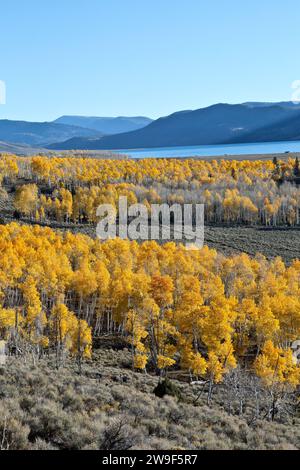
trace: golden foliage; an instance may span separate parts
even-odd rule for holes
[[[188,250],[172,242],[160,245],[152,241],[141,244],[118,239],[101,242],[79,234],[57,233],[49,228],[23,226],[13,223],[0,228],[1,255],[0,260],[0,335],[13,343],[17,341],[41,351],[46,348],[54,349],[60,359],[66,351],[75,356],[78,361],[91,355],[92,334],[111,333],[123,334],[132,345],[133,365],[138,368],[152,367],[159,371],[179,364],[196,376],[204,376],[217,383],[246,356],[261,351],[254,363],[254,371],[268,383],[275,378],[294,386],[299,383],[299,367],[292,361],[291,343],[300,336],[300,262],[295,260],[289,268],[278,258],[270,262],[261,256],[252,258],[244,254],[227,258],[206,247],[198,251]]]

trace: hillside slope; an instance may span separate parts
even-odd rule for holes
[[[252,419],[255,403],[259,399],[262,417],[266,404],[258,389],[259,398],[244,388],[233,388],[230,381],[216,386],[211,406],[206,404],[207,386],[203,392],[201,385],[191,386],[186,381],[172,380],[173,386],[180,394],[180,398],[170,395],[159,398],[153,392],[159,380],[155,375],[132,372],[130,365],[130,352],[128,348],[109,342],[109,338],[99,338],[100,348],[95,351],[91,360],[84,362],[81,376],[70,359],[66,360],[64,366],[57,370],[54,355],[46,356],[35,364],[15,357],[8,358],[7,367],[1,367],[0,433],[6,437],[2,439],[2,449],[17,450],[97,450],[102,449],[112,451],[134,449],[161,450],[237,450],[256,449],[299,450],[299,417],[288,417],[284,421],[271,423],[261,417]],[[239,399],[243,392],[245,396],[241,415]]]
[[[236,138],[233,142],[240,143],[245,142],[258,142],[287,141],[300,140],[300,115],[297,115],[275,124],[269,125],[251,132],[244,136]]]
[[[87,138],[93,136],[101,137],[103,135],[99,131],[69,125],[46,122],[32,122],[8,120],[0,120],[0,140],[10,143],[42,147],[53,142],[57,142],[64,141],[73,137],[77,137],[81,136]]]
[[[273,127],[273,132],[266,133],[266,139],[261,133],[261,139],[266,141],[268,135],[272,135],[272,140],[279,140],[276,133],[280,123],[289,120],[298,122],[300,118],[300,111],[298,105],[294,108],[277,105],[264,106],[238,105],[219,104],[193,111],[184,111],[175,113],[169,116],[158,119],[142,129],[131,132],[96,139],[74,138],[63,143],[52,145],[48,148],[59,149],[125,149],[159,147],[184,146],[218,144],[236,142],[248,142],[251,135],[260,129]],[[290,133],[292,139],[297,138],[297,134]]]
[[[32,147],[28,145],[16,144],[3,141],[0,141],[0,153],[7,153],[21,155],[29,155],[35,153],[47,152],[47,150],[42,148]]]

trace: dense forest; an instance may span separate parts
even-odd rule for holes
[[[127,196],[129,205],[140,201],[150,208],[151,203],[166,203],[170,204],[199,203],[205,204],[205,220],[209,223],[227,223],[260,224],[268,226],[287,225],[298,225],[300,221],[300,188],[298,184],[300,180],[299,160],[289,159],[281,163],[275,157],[274,161],[219,161],[146,159],[138,161],[128,160],[103,160],[88,158],[50,158],[42,157],[20,158],[12,156],[3,156],[0,162],[0,173],[2,180],[2,200],[6,197],[5,186],[12,190],[16,181],[15,207],[22,214],[39,221],[52,220],[92,223],[96,222],[96,208],[102,203],[110,203],[118,207],[119,196]]]

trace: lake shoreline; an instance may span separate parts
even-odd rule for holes
[[[242,154],[238,155],[232,154],[233,155],[199,156],[188,156],[180,157],[176,156],[172,157],[160,157],[156,156],[150,157],[136,157],[128,156],[128,159],[131,160],[138,161],[150,159],[156,159],[179,160],[197,160],[210,161],[217,160],[215,161],[228,160],[230,161],[235,160],[240,161],[247,160],[251,161],[260,160],[273,160],[275,157],[279,160],[286,160],[290,158],[295,159],[296,157],[300,158],[300,152],[290,152],[288,153],[283,153],[261,154]]]
[[[159,147],[135,149],[114,149],[113,152],[126,154],[128,158],[136,159],[155,158],[198,158],[209,159],[213,158],[220,159],[244,159],[248,158],[253,159],[254,157],[263,158],[271,158],[278,155],[285,155],[300,154],[300,141],[286,141],[282,142],[267,142],[243,144],[228,144],[189,146],[165,147]]]
[[[289,153],[255,154],[242,154],[238,155],[232,154],[232,155],[200,156],[178,157],[152,157],[155,158],[160,158],[164,159],[165,158],[169,159],[184,160],[188,159],[209,161],[216,160],[216,161],[225,160],[235,160],[239,161],[248,160],[273,160],[275,157],[279,160],[285,160],[289,158],[293,159],[300,156],[300,152],[287,152]],[[136,160],[141,160],[146,159],[142,157],[138,158],[132,157],[128,158]]]

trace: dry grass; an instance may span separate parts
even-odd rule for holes
[[[254,405],[250,396],[245,408],[245,414],[239,417],[237,408],[228,413],[228,391],[225,384],[217,389],[211,406],[207,407],[205,393],[195,402],[199,390],[186,383],[176,382],[177,387],[181,390],[182,400],[167,395],[163,398],[156,397],[153,391],[158,382],[158,377],[134,372],[130,369],[130,352],[126,349],[117,351],[110,349],[96,350],[93,360],[84,364],[83,373],[80,377],[74,364],[68,362],[63,369],[56,370],[51,357],[43,359],[34,366],[30,358],[10,358],[5,368],[0,369],[0,446],[4,449],[203,449],[298,449],[300,440],[300,419],[296,416],[291,420],[287,418],[275,423],[260,420],[250,423],[251,411]],[[229,399],[234,404],[234,396]]]

